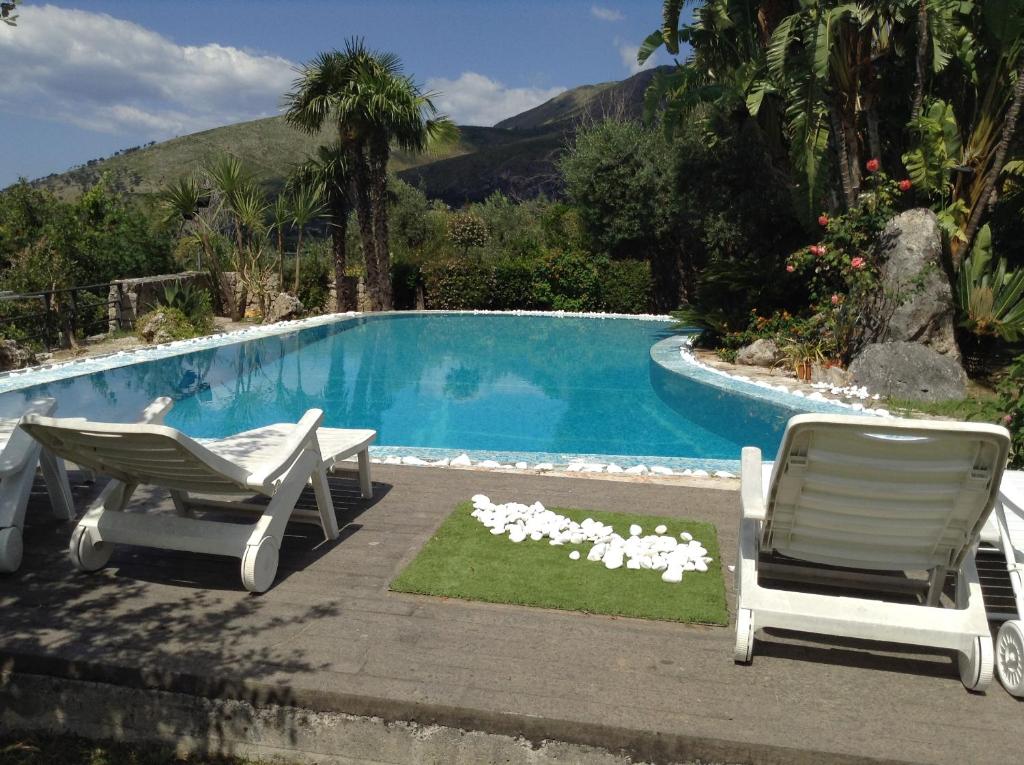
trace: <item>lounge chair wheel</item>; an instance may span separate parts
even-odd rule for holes
[[[94,543],[88,529],[78,526],[73,533],[69,548],[70,555],[73,563],[78,570],[86,572],[96,572],[106,566],[113,552],[113,544],[102,542]]]
[[[996,671],[1001,682],[1008,692],[1015,697],[1024,697],[1024,628],[1020,620],[1011,620],[1006,622],[1000,627],[996,640]]]
[[[278,564],[278,549],[272,537],[264,537],[258,545],[248,545],[242,559],[241,567],[243,584],[246,590],[257,593],[265,592],[272,584],[276,575]]]
[[[21,563],[23,551],[22,532],[17,526],[0,529],[0,572],[7,573],[16,572]]]
[[[751,610],[742,608],[737,610],[736,631],[736,640],[734,650],[734,660],[738,663],[751,663],[754,634],[753,620]]]
[[[991,639],[986,635],[985,637],[976,637],[974,646],[970,653],[961,653],[959,660],[959,666],[962,682],[967,689],[980,692],[985,690],[991,682],[993,676],[994,652]]]

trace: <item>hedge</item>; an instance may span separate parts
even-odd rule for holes
[[[490,263],[462,258],[435,262],[422,267],[420,277],[423,281],[427,308],[438,310],[465,310],[469,309],[599,311],[619,313],[644,313],[651,309],[651,276],[649,262],[636,260],[612,260],[577,251],[553,250],[533,259],[511,259]],[[408,286],[411,279],[409,265],[396,269],[396,281]]]

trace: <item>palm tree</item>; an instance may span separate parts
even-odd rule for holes
[[[286,195],[282,193],[277,196],[271,210],[272,221],[271,228],[276,234],[278,261],[279,289],[284,290],[284,228],[290,224],[292,216]]]
[[[300,266],[302,237],[305,226],[322,214],[325,209],[318,191],[314,186],[302,185],[297,188],[291,199],[292,224],[296,227],[298,233],[295,254],[294,294],[298,294],[300,282]]]
[[[186,176],[171,183],[158,194],[158,204],[163,212],[163,222],[167,225],[177,224],[179,237],[187,229],[192,229],[192,233],[200,245],[201,256],[197,256],[197,270],[202,270],[202,255],[207,256],[207,262],[212,269],[215,265],[209,238],[209,232],[200,217],[202,210],[208,207],[210,202],[210,193],[195,176]]]
[[[344,51],[323,52],[302,68],[291,93],[286,96],[286,119],[293,125],[311,134],[317,134],[328,120],[338,125],[338,144],[345,152],[366,265],[368,286],[374,308],[389,310],[392,306],[388,239],[387,166],[392,144],[414,151],[422,150],[434,139],[447,139],[454,135],[454,125],[447,118],[438,116],[430,95],[423,93],[402,71],[399,59],[392,54],[369,51],[360,39],[347,40]]]
[[[292,182],[313,186],[324,201],[331,231],[336,311],[341,312],[347,310],[353,304],[347,292],[345,279],[347,268],[347,225],[352,206],[351,195],[352,181],[349,163],[350,153],[340,142],[318,147],[316,156],[308,159],[295,172]]]

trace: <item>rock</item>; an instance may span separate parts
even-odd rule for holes
[[[148,343],[158,344],[169,342],[175,339],[169,328],[173,318],[163,310],[157,310],[144,317],[137,331],[140,337]]]
[[[825,383],[832,387],[846,387],[850,385],[852,381],[852,377],[849,371],[836,366],[830,366],[826,367],[814,362],[811,368],[811,383]]]
[[[903,341],[868,345],[849,367],[855,383],[887,397],[932,402],[962,399],[965,395],[967,377],[957,358],[951,354],[942,355],[932,349],[914,342]]]
[[[782,360],[782,355],[776,343],[772,340],[761,338],[750,344],[739,349],[736,355],[736,363],[746,365],[762,367],[771,367]]]
[[[574,551],[570,552],[569,557],[572,560],[579,560],[581,556],[579,551]]]
[[[667,526],[666,526],[662,524],[655,527],[655,533],[660,535],[661,534],[665,534],[667,530]]]
[[[461,454],[451,460],[450,465],[456,467],[469,467],[472,463],[471,459],[465,454]]]
[[[642,527],[637,524],[632,524],[629,528],[629,532],[631,536],[639,536],[642,532]]]
[[[18,345],[16,341],[9,339],[4,339],[0,341],[0,371],[6,371],[14,369],[20,369],[32,365],[36,360],[31,351]]]
[[[305,312],[304,306],[298,298],[286,292],[280,292],[274,299],[270,305],[267,316],[265,318],[265,323],[272,323],[300,318]]]
[[[927,346],[938,353],[959,360],[959,353],[955,338],[955,309],[952,289],[942,264],[942,242],[939,223],[935,214],[927,209],[914,209],[903,212],[888,223],[881,236],[879,294],[883,295],[880,315],[892,314],[876,339],[880,342],[916,342]]]

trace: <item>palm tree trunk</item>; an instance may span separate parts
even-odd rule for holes
[[[969,252],[981,224],[982,217],[989,206],[999,177],[1003,170],[1008,152],[1021,111],[1024,100],[1024,59],[1018,69],[1013,98],[1004,119],[1000,141],[997,145],[992,164],[986,176],[981,192],[977,197],[969,218],[962,247],[953,253],[953,268],[958,270],[962,254]]]
[[[283,233],[280,227],[278,227],[277,234],[277,240],[279,260],[279,290],[284,292],[284,267],[283,263],[284,257],[284,252]]]
[[[836,149],[844,198],[847,209],[851,209],[856,199],[851,175],[849,156],[847,149],[846,137],[838,107],[832,103],[829,108],[832,127],[832,134]]]
[[[912,101],[911,119],[917,119],[921,115],[923,104],[927,58],[927,51],[929,40],[927,4],[927,0],[919,0],[919,8],[917,29],[918,35],[918,42],[916,58],[916,77]]]
[[[345,276],[347,268],[347,234],[348,212],[347,206],[340,200],[335,200],[332,205],[332,215],[333,221],[331,226],[332,246],[335,292],[335,305],[336,311],[341,312],[349,310],[350,303]]]
[[[353,163],[353,192],[366,270],[366,285],[370,300],[372,310],[381,310],[381,301],[379,291],[378,262],[375,243],[372,208],[369,189],[370,177],[365,156],[357,146],[352,153]]]
[[[371,181],[370,188],[374,238],[377,257],[377,268],[378,290],[382,310],[393,310],[393,293],[391,279],[388,220],[389,212],[387,185],[387,167],[390,150],[386,140],[377,139],[370,146],[370,163]]]
[[[298,235],[295,256],[294,294],[298,296],[300,281],[300,264],[301,254],[302,232],[302,227],[300,226],[298,230]]]

